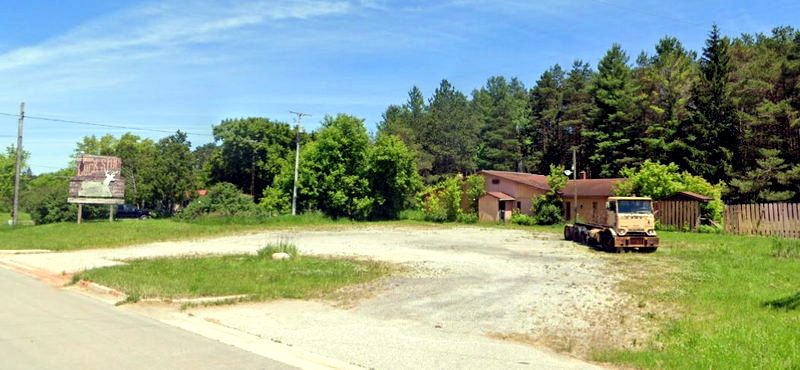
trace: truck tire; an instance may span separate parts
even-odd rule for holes
[[[572,227],[568,225],[565,225],[564,230],[564,239],[568,241],[571,241],[572,239]]]

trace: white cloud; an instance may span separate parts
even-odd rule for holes
[[[0,55],[0,72],[49,63],[57,63],[66,58],[82,59],[87,60],[100,57],[107,58],[114,55],[128,57],[130,53],[138,53],[190,44],[217,41],[232,37],[237,30],[271,21],[291,19],[301,19],[345,14],[353,8],[349,2],[329,0],[301,0],[297,1],[270,1],[235,3],[231,2],[178,2],[160,3],[123,11],[89,23],[61,36],[56,37],[41,44],[17,49]]]

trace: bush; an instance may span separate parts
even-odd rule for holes
[[[208,189],[207,195],[198,197],[193,201],[183,210],[179,216],[180,219],[194,219],[198,217],[210,215],[226,217],[239,216],[262,216],[263,210],[256,206],[250,197],[244,195],[231,183],[223,182],[214,185]]]
[[[418,209],[407,209],[400,212],[399,217],[400,220],[404,220],[423,221],[425,220],[425,216],[424,212]]]
[[[698,229],[699,234],[700,233],[704,233],[715,234],[721,233],[721,229],[717,227],[709,225],[700,225]]]
[[[440,222],[450,222],[457,221],[458,217],[462,212],[460,207],[462,195],[462,183],[461,176],[454,176],[444,180],[437,184],[426,187],[423,191],[418,194],[418,203],[427,221]]]
[[[514,224],[522,225],[527,226],[531,226],[536,224],[536,217],[534,217],[524,214],[517,209],[512,211],[512,216],[509,221]]]
[[[478,215],[473,213],[459,213],[457,217],[457,222],[462,223],[472,224],[478,222]]]
[[[562,215],[563,209],[561,205],[561,200],[556,198],[550,198],[546,196],[536,198],[534,202],[533,208],[535,216],[535,223],[539,225],[551,225],[559,223],[562,221]]]

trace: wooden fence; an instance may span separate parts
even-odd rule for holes
[[[661,225],[677,227],[680,230],[686,227],[690,230],[696,230],[700,224],[700,219],[699,203],[696,201],[653,201],[653,208],[655,212],[655,218]]]
[[[743,235],[765,235],[780,236],[788,238],[800,238],[800,203],[771,203],[769,204],[758,204],[730,205],[726,206],[724,215],[725,231],[729,233]]]

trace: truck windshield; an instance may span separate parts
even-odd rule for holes
[[[652,213],[651,201],[647,200],[618,200],[618,213],[630,213],[647,214]]]

